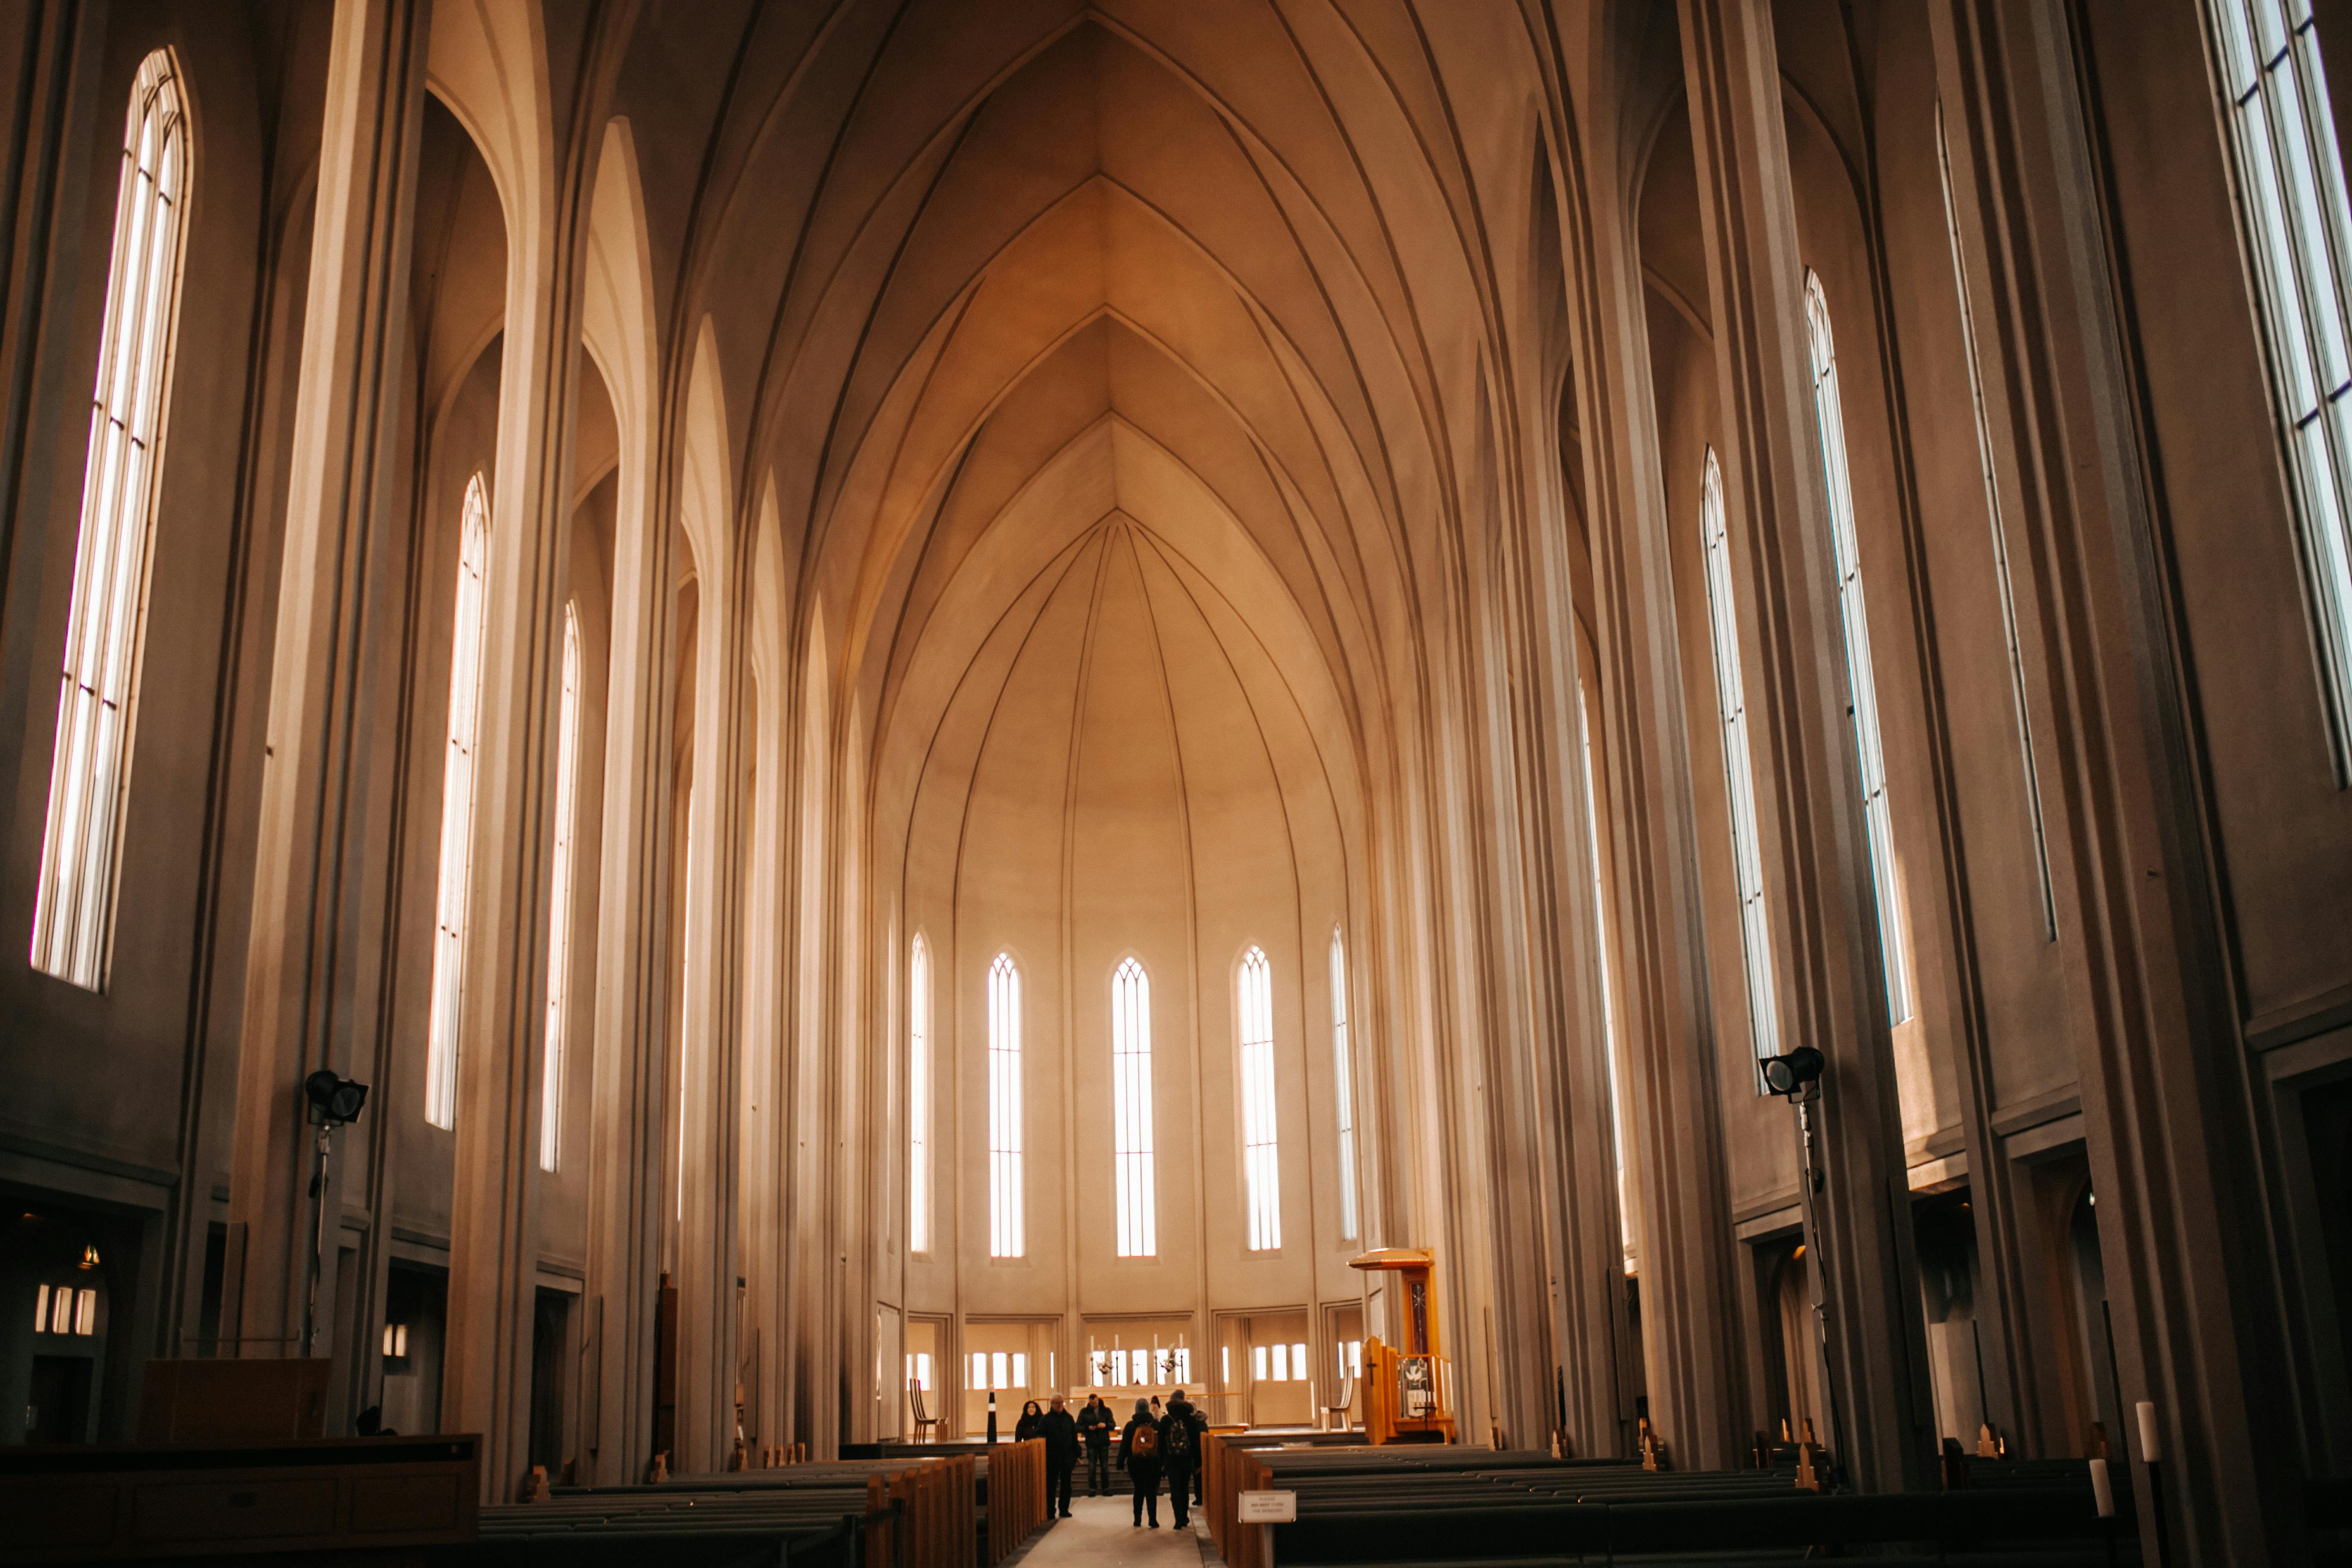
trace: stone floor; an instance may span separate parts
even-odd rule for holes
[[[1081,1494],[1073,1500],[1071,1519],[1054,1521],[1005,1563],[1004,1568],[1059,1568],[1084,1563],[1087,1568],[1118,1568],[1147,1564],[1160,1568],[1222,1568],[1222,1561],[1205,1532],[1202,1513],[1194,1510],[1189,1529],[1175,1531],[1167,1497],[1159,1499],[1160,1529],[1135,1528],[1132,1523],[1132,1497],[1123,1493],[1093,1499]]]

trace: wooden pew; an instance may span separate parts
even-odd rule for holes
[[[469,1435],[231,1444],[210,1447],[78,1446],[0,1447],[0,1563],[103,1562],[196,1554],[260,1557],[268,1553],[445,1545],[473,1540],[480,1487],[478,1439]]]
[[[1466,1448],[1307,1451],[1212,1439],[1220,1490],[1210,1525],[1231,1568],[1361,1568],[1406,1563],[1515,1563],[1591,1562],[1794,1563],[1822,1549],[1909,1559],[1923,1547],[1947,1562],[2052,1564],[2106,1563],[2112,1530],[2118,1562],[2137,1559],[2128,1499],[2114,1521],[2100,1521],[2082,1462],[2046,1462],[2009,1472],[1988,1490],[1868,1496],[1800,1493],[1790,1469],[1686,1473],[1648,1471],[1629,1461],[1559,1461],[1540,1454],[1502,1454]],[[1297,1493],[1299,1521],[1269,1527],[1238,1526],[1233,1494],[1269,1487]]]

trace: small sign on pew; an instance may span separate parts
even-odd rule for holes
[[[1297,1518],[1297,1494],[1291,1490],[1244,1490],[1237,1494],[1238,1523],[1264,1523],[1294,1522]]]

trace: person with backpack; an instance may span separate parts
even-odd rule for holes
[[[1157,1495],[1162,1477],[1161,1430],[1152,1418],[1149,1400],[1138,1398],[1134,1415],[1123,1429],[1119,1450],[1121,1466],[1129,1475],[1133,1490],[1135,1527],[1144,1527],[1148,1510],[1150,1529],[1160,1528],[1157,1514]]]
[[[1119,1424],[1098,1393],[1094,1394],[1076,1418],[1076,1426],[1084,1444],[1089,1477],[1089,1496],[1107,1495],[1110,1490],[1109,1469],[1110,1436]]]
[[[1180,1408],[1185,1412],[1192,1464],[1190,1469],[1192,1503],[1199,1507],[1203,1501],[1203,1475],[1205,1465],[1205,1438],[1209,1423],[1205,1414],[1197,1406],[1192,1405],[1181,1387],[1172,1391],[1170,1405],[1171,1415]],[[1175,1469],[1174,1448],[1170,1448],[1169,1468],[1172,1475]]]
[[[1160,1449],[1171,1496],[1174,1529],[1189,1528],[1189,1504],[1201,1460],[1200,1426],[1195,1424],[1197,1414],[1180,1389],[1173,1393],[1160,1423]]]

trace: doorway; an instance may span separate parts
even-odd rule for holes
[[[941,1395],[946,1385],[948,1319],[910,1315],[907,1320],[901,1395],[904,1410],[903,1429],[910,1439],[950,1435],[943,1426],[918,1425],[917,1417],[952,1424],[957,1415]],[[920,1393],[920,1408],[917,1408],[916,1391]]]
[[[89,1441],[90,1404],[92,1360],[83,1356],[37,1354],[33,1358],[26,1413],[26,1440],[33,1444],[77,1444]]]
[[[443,1268],[394,1258],[387,1268],[385,1323],[379,1350],[383,1359],[381,1409],[383,1429],[415,1436],[439,1432],[444,1328],[446,1320],[446,1274]]]
[[[573,1297],[565,1292],[541,1287],[536,1291],[533,1325],[529,1464],[545,1467],[551,1479],[561,1479],[567,1447],[570,1381],[566,1374],[572,1360],[571,1350]]]
[[[1362,1342],[1365,1336],[1363,1306],[1360,1300],[1327,1304],[1323,1310],[1327,1363],[1322,1372],[1316,1415],[1318,1426],[1330,1423],[1344,1431],[1360,1423],[1361,1407]]]

